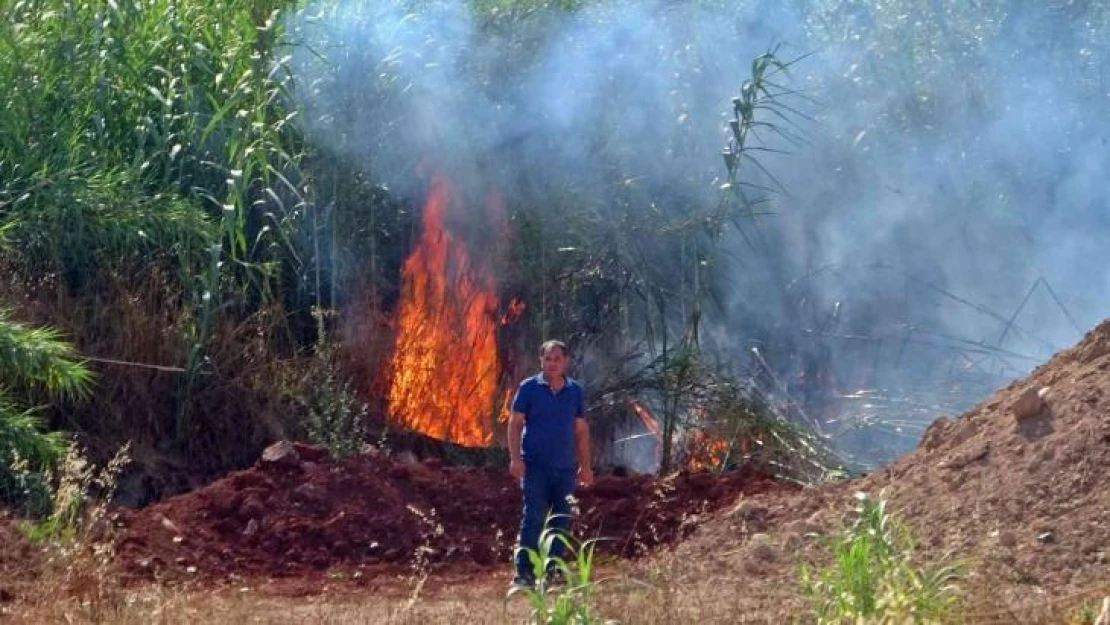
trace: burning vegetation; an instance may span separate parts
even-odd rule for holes
[[[402,267],[402,285],[396,314],[394,347],[387,366],[389,415],[398,426],[436,439],[468,447],[487,447],[496,444],[496,424],[505,418],[517,374],[512,347],[502,331],[519,323],[528,307],[521,297],[511,297],[505,306],[499,306],[498,287],[490,261],[474,262],[465,237],[451,231],[449,216],[463,198],[444,174],[433,176],[422,210],[420,235]],[[651,470],[675,468],[698,471],[719,471],[751,461],[751,444],[764,445],[748,421],[756,413],[749,411],[738,422],[727,415],[733,408],[720,401],[721,382],[705,367],[690,368],[685,390],[671,389],[686,397],[663,403],[672,407],[660,421],[646,400],[625,395],[623,416],[634,417],[635,437],[650,439]],[[487,211],[499,223],[499,236],[511,237],[498,194],[486,197]],[[600,449],[599,456],[614,456],[612,449]],[[601,410],[603,419],[621,418]]]
[[[497,444],[496,425],[506,417],[517,369],[505,330],[520,323],[527,307],[522,297],[513,297],[502,307],[491,261],[474,262],[465,236],[452,231],[449,218],[453,210],[461,209],[462,197],[445,175],[433,175],[421,213],[421,233],[402,266],[400,299],[396,313],[394,346],[387,365],[389,417],[400,427],[443,441],[469,447],[489,447]],[[792,460],[786,456],[801,455],[821,470],[794,472],[806,482],[835,464],[815,438],[809,443],[799,442],[809,436],[792,411],[798,408],[792,400],[775,397],[777,389],[761,390],[755,376],[728,377],[701,362],[695,349],[663,358],[644,370],[650,372],[643,380],[632,374],[618,381],[631,387],[616,404],[624,411],[599,410],[602,429],[612,425],[612,420],[631,419],[633,439],[647,438],[651,461],[634,463],[651,471],[679,469],[715,472],[755,462],[763,469],[777,472]],[[485,207],[500,237],[511,237],[498,194],[488,194]],[[618,448],[628,437],[597,450],[604,466],[627,467]],[[610,394],[603,392],[594,404],[612,404]]]
[[[388,398],[389,412],[399,425],[439,439],[468,446],[487,446],[494,440],[493,425],[501,408],[499,383],[502,369],[497,342],[497,299],[495,283],[488,268],[472,262],[464,241],[447,230],[444,219],[454,198],[449,182],[442,176],[435,176],[424,208],[420,240],[403,265],[401,300],[397,316],[396,342],[390,364],[391,382]],[[523,312],[523,302],[514,301],[507,314],[518,316]]]

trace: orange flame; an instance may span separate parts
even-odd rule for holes
[[[501,319],[501,326],[509,325],[518,321],[525,311],[527,306],[523,300],[513,297],[505,313]]]
[[[726,440],[712,435],[704,430],[696,430],[691,433],[688,445],[687,468],[694,471],[718,468],[724,461],[730,447]]]
[[[699,428],[690,431],[686,439],[686,468],[693,471],[704,470],[719,467],[725,460],[730,448],[728,441]],[[642,401],[630,399],[629,404],[635,414],[639,417],[648,433],[661,443],[656,449],[656,458],[657,464],[661,458],[661,445],[663,434],[658,421]],[[704,410],[696,407],[690,410],[700,417],[704,417]]]
[[[501,408],[500,408],[498,420],[502,423],[508,423],[512,412],[511,408],[512,400],[514,396],[514,388],[509,388],[505,390],[500,403]]]
[[[662,452],[662,431],[657,420],[647,407],[641,401],[634,399],[629,399],[629,403],[633,411],[641,420],[649,434],[653,436],[657,442],[655,449],[655,461],[657,465],[661,462]]]
[[[432,179],[431,191],[423,211],[423,231],[419,242],[403,265],[401,299],[397,321],[397,337],[391,361],[392,380],[388,396],[389,413],[401,425],[433,437],[469,446],[485,446],[493,441],[493,417],[499,409],[498,381],[500,370],[496,340],[497,300],[494,282],[490,275],[472,265],[463,242],[452,238],[444,225],[444,214],[450,202],[450,188],[442,176]]]
[[[657,420],[651,412],[646,407],[643,403],[638,400],[632,399],[629,403],[636,415],[641,419],[649,433],[658,438],[662,438],[662,432]]]

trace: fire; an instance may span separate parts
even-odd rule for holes
[[[501,319],[501,325],[506,326],[517,322],[523,314],[526,309],[526,305],[523,300],[513,297],[505,313]]]
[[[444,177],[438,176],[432,180],[431,190],[423,211],[423,230],[420,240],[403,265],[401,298],[397,319],[397,337],[390,365],[392,375],[388,399],[390,414],[399,424],[433,437],[469,446],[485,446],[493,441],[493,417],[500,408],[499,376],[500,368],[497,346],[497,300],[495,284],[489,273],[471,263],[464,243],[451,237],[444,224],[445,213],[451,202],[450,188]]]
[[[693,406],[690,411],[693,422],[701,425],[688,431],[686,441],[686,465],[688,469],[693,471],[717,469],[722,465],[727,458],[731,447],[728,441],[712,432],[712,428],[706,428],[705,424],[713,422],[707,410],[701,406]],[[742,438],[739,442],[742,448],[747,448],[746,438]]]
[[[658,443],[655,448],[655,461],[657,465],[660,463],[662,450],[662,432],[657,420],[644,404],[638,400],[630,399],[629,402],[634,413],[640,418],[648,432],[655,438]]]
[[[726,440],[712,435],[705,431],[699,429],[691,432],[688,441],[687,467],[692,471],[714,469],[720,467],[729,451],[729,445]]]
[[[685,465],[688,470],[696,471],[718,468],[725,460],[730,448],[728,441],[712,434],[703,429],[697,428],[688,431],[686,435],[686,446]],[[661,443],[656,448],[656,463],[660,463],[663,433],[658,421],[648,408],[641,401],[634,399],[629,399],[629,404],[632,410],[640,419],[648,433]],[[705,418],[704,409],[694,408],[690,411],[700,418]]]
[[[658,438],[662,438],[662,432],[657,420],[642,402],[632,399],[629,403],[636,415],[641,419],[649,433]]]

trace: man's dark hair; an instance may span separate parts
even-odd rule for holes
[[[547,353],[551,349],[557,348],[560,349],[564,357],[569,358],[571,354],[567,345],[561,341],[557,340],[548,340],[543,343],[540,348],[540,355],[541,357]]]

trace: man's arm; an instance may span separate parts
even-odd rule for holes
[[[589,425],[586,419],[580,416],[575,418],[576,449],[579,468],[579,482],[584,486],[590,486],[593,481],[593,475],[591,461],[591,450]]]
[[[522,445],[521,447],[522,434],[525,422],[525,415],[520,412],[513,411],[510,417],[508,427],[508,445],[510,456],[510,472],[512,476],[518,479],[522,479],[524,475],[524,466],[522,456]]]

